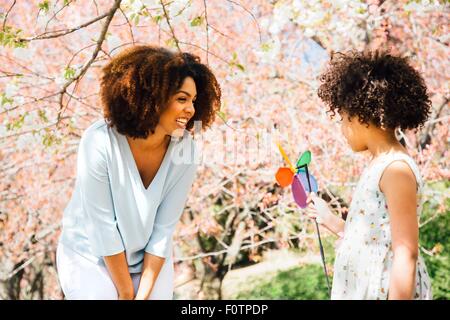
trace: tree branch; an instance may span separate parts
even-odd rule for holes
[[[126,15],[120,7],[119,9],[123,15],[129,27],[131,37],[133,45],[135,44],[135,40],[134,37],[131,22],[130,24],[129,20]]]
[[[206,0],[203,0],[204,7],[205,13],[206,31],[206,64],[209,65],[209,25],[207,11],[207,7]]]
[[[449,99],[448,97],[444,97],[444,99],[437,109],[432,117],[428,122],[428,124],[424,131],[419,140],[419,145],[421,149],[424,149],[427,145],[431,143],[431,134],[434,129],[436,125],[437,121],[432,121],[439,118],[441,113],[444,109],[444,107],[448,107]]]
[[[115,3],[112,9],[111,9],[107,12],[87,22],[76,27],[70,29],[58,30],[49,31],[36,36],[25,38],[20,38],[16,41],[21,42],[28,42],[36,40],[41,40],[54,38],[61,37],[79,30],[88,26],[106,17],[109,17],[113,8],[120,4],[121,1],[115,0]]]
[[[13,3],[8,10],[5,15],[2,28],[3,32],[5,30],[7,19],[10,12],[12,10],[16,3],[16,0],[14,0]]]
[[[160,0],[160,4],[161,4],[166,21],[169,27],[176,46],[179,52],[182,52],[180,47],[179,45],[179,41],[175,34],[174,30],[170,22],[170,19],[166,9],[166,7],[163,1],[164,0]]]
[[[256,18],[252,12],[241,4],[235,1],[231,0],[227,0],[227,1],[240,7],[250,15],[253,19],[254,20],[258,30],[259,38],[260,43],[262,43],[262,37],[260,27],[258,22]]]
[[[44,29],[45,32],[47,32],[47,29],[50,22],[52,20],[57,17],[55,16],[65,8],[69,6],[73,1],[74,0],[70,0],[67,4],[63,5],[59,10],[54,13],[52,17],[48,20]],[[56,20],[58,20],[57,18]]]
[[[60,109],[58,113],[57,120],[57,124],[61,119],[62,114],[67,106],[68,102],[64,108],[63,103],[63,99],[65,92],[66,94],[67,89],[72,83],[76,81],[78,82],[92,64],[96,58],[100,50],[110,24],[113,18],[115,13],[120,7],[121,0],[115,0],[114,4],[107,14],[107,18],[103,26],[99,37],[96,44],[96,47],[90,59],[79,72],[75,77],[66,82],[62,88],[59,92],[60,97],[59,100]]]

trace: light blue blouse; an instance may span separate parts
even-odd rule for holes
[[[172,255],[172,235],[182,213],[189,192],[196,174],[197,153],[194,141],[188,133],[181,139],[172,138],[159,169],[147,190],[143,184],[127,139],[114,128],[108,127],[105,120],[99,120],[86,129],[81,138],[78,151],[76,181],[72,197],[64,212],[60,242],[94,262],[104,264],[103,257],[112,255],[125,251],[130,273],[141,272],[144,252],[167,258]]]

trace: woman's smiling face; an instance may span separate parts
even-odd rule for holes
[[[161,115],[157,126],[164,130],[167,135],[178,137],[182,136],[190,119],[194,116],[195,112],[194,103],[197,96],[195,81],[190,77],[186,77],[183,82],[182,85],[169,100],[167,107]]]

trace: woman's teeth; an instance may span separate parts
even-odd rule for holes
[[[188,120],[189,119],[183,118],[180,118],[176,119],[177,124],[181,127],[186,127]]]

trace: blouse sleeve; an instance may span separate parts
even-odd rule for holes
[[[77,161],[77,175],[79,180],[81,193],[82,206],[87,218],[86,225],[86,229],[93,255],[100,257],[113,255],[124,251],[124,247],[122,239],[118,229],[113,203],[110,184],[108,174],[106,158],[106,143],[103,133],[99,131],[86,131],[80,142]]]
[[[166,258],[171,254],[172,236],[176,226],[183,212],[186,201],[196,175],[197,165],[195,164],[190,164],[179,179],[170,190],[169,190],[158,208],[151,236],[145,248],[145,252],[161,257]]]

